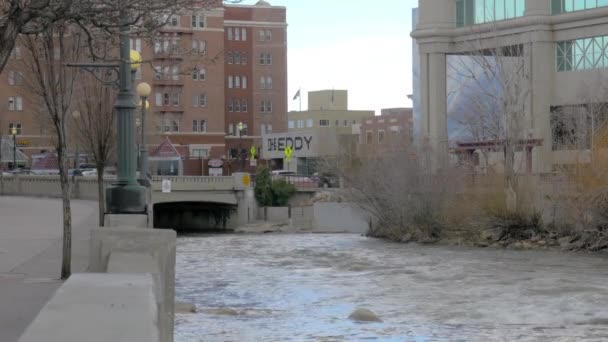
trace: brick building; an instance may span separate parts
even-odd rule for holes
[[[264,131],[287,131],[287,40],[286,7],[271,6],[267,1],[259,1],[254,5],[224,5],[218,0],[216,8],[190,12],[171,17],[154,44],[137,37],[132,38],[132,49],[139,51],[146,62],[135,75],[134,86],[144,81],[152,86],[146,123],[149,151],[155,148],[168,138],[180,150],[187,150],[188,159],[227,159],[237,156],[236,149],[241,145],[246,152],[259,138]],[[17,142],[20,150],[30,156],[54,149],[52,142],[52,128],[43,124],[34,113],[38,108],[34,96],[20,85],[27,76],[11,65],[17,65],[23,51],[18,46],[0,77],[0,130],[6,141],[13,140],[8,134],[13,125],[18,129]],[[243,137],[238,137],[238,122],[243,122]]]
[[[390,108],[381,110],[381,115],[365,118],[362,122],[360,128],[360,146],[359,150],[362,155],[376,155],[384,153],[407,151],[413,142],[413,112],[411,108]]]

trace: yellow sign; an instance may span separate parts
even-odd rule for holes
[[[242,181],[244,186],[248,187],[249,185],[250,187],[251,180],[249,175],[247,174],[245,175],[243,175]]]
[[[292,154],[293,156],[293,151],[291,147],[289,146],[288,145],[285,149],[285,156],[287,161],[290,161],[291,159]]]
[[[134,50],[131,50],[130,53],[131,70],[135,71],[139,68],[142,61],[142,59],[141,55],[138,51]]]
[[[256,147],[252,145],[250,150],[251,158],[251,159],[255,159],[257,152]]]

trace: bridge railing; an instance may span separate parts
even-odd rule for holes
[[[162,191],[162,180],[169,180],[171,183],[171,191],[194,191],[217,190],[235,190],[235,178],[232,176],[207,176],[203,177],[191,176],[152,176],[152,191]]]

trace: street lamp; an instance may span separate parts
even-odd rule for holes
[[[136,178],[137,161],[135,119],[136,101],[133,92],[133,75],[141,65],[142,59],[140,54],[136,51],[131,50],[129,33],[130,29],[130,18],[124,6],[120,14],[120,53],[119,76],[119,91],[115,105],[117,124],[117,154],[118,158],[117,181],[107,189],[106,203],[108,214],[132,214],[143,213],[147,211],[146,189],[139,184]]]
[[[239,149],[238,154],[241,158],[241,165],[240,172],[243,172],[244,166],[244,159],[242,153],[242,133],[244,126],[245,125],[241,122],[240,121],[237,125],[237,126],[239,133]]]
[[[11,133],[13,137],[13,170],[15,170],[17,169],[16,158],[16,151],[17,147],[16,138],[18,132],[16,127],[14,125],[11,130]]]
[[[75,150],[75,166],[74,175],[81,175],[80,165],[79,146],[78,142],[74,138]],[[75,122],[76,122],[80,119],[81,115],[81,113],[77,110],[76,110],[72,112],[72,116]],[[76,136],[75,132],[74,131],[74,136]]]
[[[140,104],[141,110],[141,129],[140,162],[140,180],[141,184],[147,187],[149,186],[148,169],[148,156],[146,144],[145,133],[145,119],[146,111],[149,107],[149,103],[147,100],[151,93],[151,87],[147,82],[143,82],[137,85],[136,91],[141,100]]]

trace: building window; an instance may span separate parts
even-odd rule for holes
[[[344,127],[348,127],[349,123],[348,125],[348,120],[344,120],[343,123]]]
[[[137,80],[141,80],[142,78],[142,69],[141,67],[139,68],[135,71],[135,79]]]
[[[175,132],[179,132],[179,120],[172,120],[172,131]]]
[[[265,31],[264,29],[260,29],[259,32],[259,41],[262,42],[266,40],[265,35]]]
[[[383,130],[379,130],[378,133],[378,142],[379,144],[383,144],[385,139],[385,131]]]
[[[195,67],[192,71],[192,78],[193,80],[197,80],[198,78],[198,71]],[[161,78],[156,78],[159,79]]]
[[[206,120],[193,120],[193,126],[192,128],[193,132],[197,132],[204,133],[207,131]]]
[[[235,41],[239,41],[240,39],[240,29],[238,28],[234,28],[234,39]]]
[[[171,102],[171,98],[169,93],[164,93],[164,99],[163,103],[165,106],[169,106]]]
[[[234,134],[234,126],[231,122],[228,126],[228,135],[233,136]]]
[[[259,61],[261,65],[265,65],[265,61],[266,61],[265,57],[265,53],[260,53],[260,59]]]
[[[268,76],[266,79],[266,87],[267,89],[271,89],[273,88],[273,84],[272,77]]]
[[[192,152],[192,157],[204,159],[209,157],[209,150],[207,149],[193,149]]]
[[[173,92],[175,93],[172,93],[172,105],[175,106],[179,106],[181,102],[181,94],[177,92]]]
[[[264,76],[261,76],[260,79],[260,85],[261,89],[266,89],[266,81]]]
[[[206,69],[207,68],[203,67],[199,70],[199,80],[202,81],[206,80]]]
[[[266,100],[266,112],[268,113],[272,113],[272,100]]]
[[[247,78],[246,76],[242,76],[242,88],[245,89],[247,88]]]
[[[194,95],[193,100],[193,106],[196,107],[206,107],[207,103],[207,98],[206,94],[201,94],[199,95]]]
[[[260,133],[261,135],[266,134],[267,134],[266,127],[266,125],[265,124],[261,124],[260,127]]]
[[[242,28],[241,31],[241,36],[243,41],[246,41],[247,39],[247,32],[246,28]]]
[[[232,89],[234,86],[234,77],[232,76],[228,76],[228,88]]]
[[[373,144],[373,132],[371,131],[367,131],[366,134],[366,144],[370,145]]]
[[[179,66],[175,65],[172,68],[172,79],[176,81],[179,80]],[[137,69],[139,70],[143,69],[141,68]]]
[[[234,61],[235,59],[235,64],[241,64],[241,56],[239,52],[236,52],[235,54]]]
[[[568,41],[556,42],[556,62],[558,71],[573,71],[603,68],[608,68],[608,53],[606,46],[608,43],[608,36],[597,36],[599,37],[585,38]]]
[[[267,133],[272,133],[273,129],[272,128],[272,124],[268,124],[266,130],[267,128]]]
[[[22,128],[22,124],[20,123],[10,123],[8,129],[9,127],[9,135],[12,135],[12,131],[13,127],[15,127],[17,131],[17,135],[22,135],[23,133]]]
[[[558,14],[590,9],[601,7],[608,6],[608,1],[604,0],[552,0],[552,14]]]
[[[142,42],[141,38],[137,38],[133,39],[130,39],[131,49],[135,50],[141,53],[142,51]]]
[[[8,98],[8,110],[11,111],[23,111],[23,98],[20,96],[14,96]]]
[[[234,28],[231,27],[227,28],[227,32],[228,38],[229,41],[233,40],[233,29]]]
[[[270,30],[266,30],[265,37],[266,35],[266,41],[271,41],[272,39],[272,31]]]
[[[297,120],[297,128],[304,128],[304,120]]]
[[[174,15],[169,18],[169,26],[174,27],[178,27],[179,25],[179,17],[175,15]]]
[[[23,80],[23,76],[22,72],[18,71],[9,71],[8,77],[8,81],[9,85],[18,85],[22,84]]]
[[[236,88],[240,88],[241,86],[241,77],[239,76],[235,76],[234,79],[235,79],[234,86]]]
[[[457,27],[461,27],[470,25],[487,23],[497,21],[511,19],[524,16],[525,8],[525,0],[456,0],[456,23]],[[585,1],[583,0],[575,0],[578,1]]]
[[[234,102],[234,108],[235,112],[240,112],[241,110],[240,99],[236,99]]]
[[[330,125],[330,121],[328,120],[322,119],[324,120],[319,120],[319,126],[324,127],[329,127]]]
[[[192,51],[193,53],[202,54],[206,54],[207,45],[207,41],[203,40],[201,41],[193,39],[192,42]]]
[[[227,62],[228,64],[232,64],[234,63],[233,54],[230,50],[227,54]]]
[[[264,64],[269,65],[273,64],[272,63],[272,55],[270,53],[266,53],[266,63]]]
[[[307,119],[306,122],[306,127],[308,128],[312,128],[313,126],[314,120],[312,119]]]
[[[265,102],[266,101],[262,100],[260,102],[260,110],[263,114],[265,111]]]
[[[291,120],[289,120],[288,124],[288,128],[290,129],[294,129],[295,127],[295,121]]]
[[[191,27],[194,28],[205,28],[204,15],[192,15],[191,20]]]
[[[234,110],[234,100],[232,99],[228,99],[228,110],[229,112],[233,112]]]
[[[155,105],[158,106],[162,106],[163,102],[163,97],[162,93],[158,92],[156,92],[155,95]]]
[[[335,127],[339,127],[339,120],[335,120]]]
[[[248,112],[248,101],[247,99],[243,99],[242,102],[242,109],[241,107],[242,112]]]

